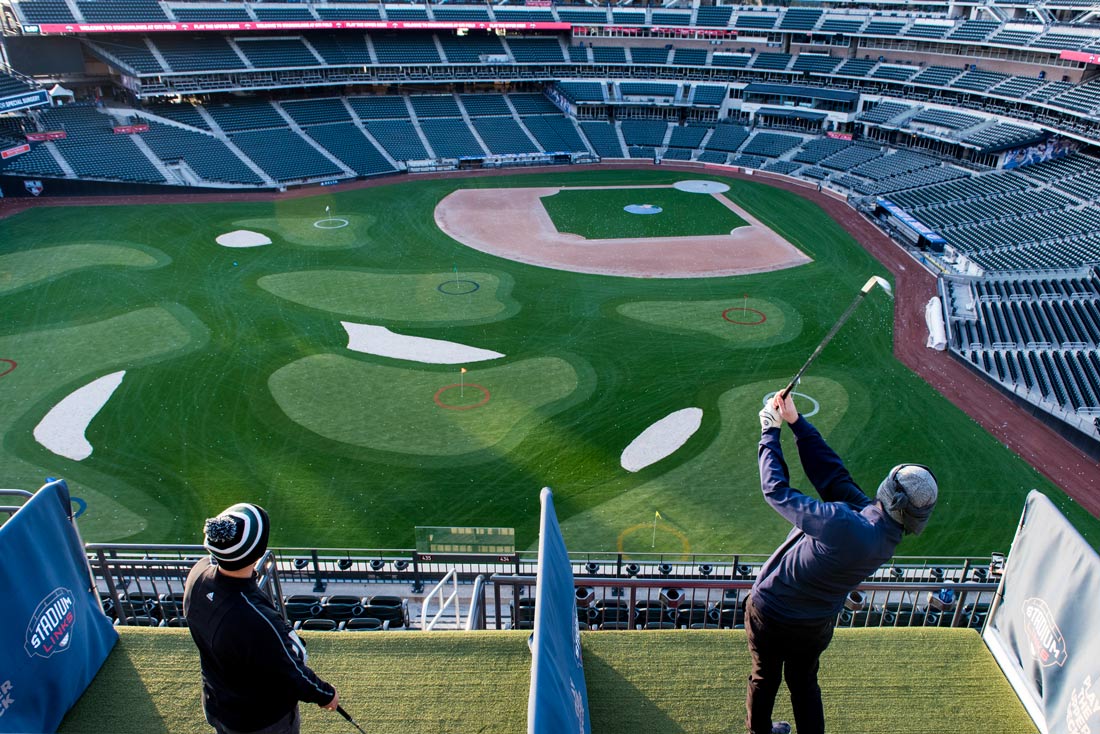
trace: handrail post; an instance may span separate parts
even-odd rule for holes
[[[320,593],[326,591],[326,584],[322,579],[321,571],[319,561],[319,554],[315,548],[312,552],[312,558],[315,576],[315,583],[313,589],[313,593]]]

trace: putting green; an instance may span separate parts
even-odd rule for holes
[[[497,367],[473,367],[462,377],[457,367],[447,371],[382,366],[335,354],[323,354],[300,359],[274,372],[268,383],[277,403],[291,420],[326,438],[360,447],[405,455],[454,457],[482,451],[481,461],[493,459],[515,447],[534,426],[582,399],[579,373],[565,359],[545,357],[523,360]]]
[[[208,338],[204,327],[191,313],[179,306],[146,308],[99,321],[76,326],[21,333],[0,337],[0,353],[18,365],[0,380],[0,431],[23,458],[6,458],[4,468],[5,484],[30,488],[40,487],[47,475],[66,475],[78,463],[55,455],[36,443],[32,430],[50,408],[75,389],[108,372],[123,369],[131,370],[172,358],[200,348]],[[72,494],[86,500],[89,509],[79,522],[85,533],[104,541],[125,537],[148,527],[165,527],[171,523],[171,515],[155,501],[146,499],[140,507],[129,507],[115,500],[134,492],[123,482],[96,475],[87,482],[69,482]],[[124,384],[91,424],[87,433],[97,458],[123,448],[130,438],[99,427],[110,421],[112,411],[127,412],[146,409],[139,401],[126,401],[126,396],[140,395],[141,376],[139,371],[128,374]]]
[[[270,293],[304,306],[358,319],[399,323],[438,324],[460,324],[483,323],[506,319],[518,312],[520,305],[510,297],[513,280],[507,275],[484,272],[396,274],[354,270],[312,270],[261,276],[257,285]]]
[[[568,546],[580,550],[595,540],[597,547],[616,546],[623,554],[663,553],[675,558],[702,547],[717,553],[742,551],[746,548],[770,548],[782,540],[791,526],[777,514],[758,512],[766,504],[760,495],[758,472],[755,458],[759,432],[758,416],[764,395],[776,389],[777,382],[758,382],[728,390],[718,398],[718,416],[704,414],[704,426],[718,426],[718,433],[705,445],[707,431],[701,429],[677,454],[638,473],[651,477],[644,484],[560,523]],[[826,436],[842,419],[851,430],[856,430],[866,409],[850,411],[848,392],[843,385],[824,377],[811,377],[801,384],[798,390],[818,400],[822,410],[811,420]],[[799,466],[791,441],[785,442],[794,486],[809,488]],[[684,452],[691,457],[669,470],[664,465]],[[751,526],[740,519],[749,513],[755,517]],[[795,398],[799,410],[810,410]],[[655,511],[661,515],[654,526]]]
[[[129,244],[87,243],[26,250],[0,256],[0,295],[6,294],[52,280],[71,273],[91,268],[109,266],[148,269],[168,264],[170,260],[167,255],[143,245]]]
[[[702,333],[719,338],[736,348],[761,348],[790,341],[799,335],[802,329],[802,317],[791,305],[778,299],[736,298],[721,300],[697,301],[641,301],[622,304],[615,310],[621,315],[660,330],[678,334]]]
[[[274,219],[262,218],[235,220],[231,229],[242,229],[266,232],[277,245],[280,241],[300,247],[312,249],[345,249],[359,247],[367,244],[371,227],[377,222],[377,216],[370,214],[348,214],[324,213],[323,209],[317,216],[293,216],[288,213],[277,215]]]
[[[588,239],[631,238],[725,235],[737,227],[748,226],[747,222],[712,196],[681,191],[670,187],[664,188],[568,189],[540,199],[559,232],[577,234]],[[649,204],[663,209],[660,213],[640,215],[624,211],[624,206]]]

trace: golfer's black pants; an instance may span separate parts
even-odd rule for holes
[[[781,683],[785,677],[790,693],[797,734],[823,734],[825,730],[821,693],[817,678],[820,656],[832,639],[834,622],[833,618],[809,622],[790,622],[766,617],[753,607],[751,597],[746,606],[745,627],[752,664],[748,685],[746,704],[747,711],[746,726],[751,734],[771,734],[773,706]]]
[[[299,709],[296,704],[294,709],[284,717],[270,726],[261,729],[248,732],[242,732],[226,727],[208,714],[207,718],[209,723],[214,726],[217,734],[300,734],[300,720]]]

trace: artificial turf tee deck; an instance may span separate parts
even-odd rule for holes
[[[370,634],[306,633],[312,667],[338,688],[343,705],[370,734],[456,733],[514,734],[525,730],[530,661],[526,632],[435,633],[395,632]],[[922,734],[938,731],[971,731],[986,734],[1033,734],[1034,726],[975,631],[965,629],[840,630],[823,658],[821,680],[830,732]],[[745,687],[749,662],[743,631],[592,632],[582,635],[593,734],[699,734],[743,731]],[[61,724],[62,734],[186,734],[210,731],[201,712],[197,653],[186,630],[122,628],[121,639],[89,689]],[[302,732],[351,733],[351,727],[336,715],[305,704]],[[790,718],[790,707],[785,688],[781,690],[775,715]]]

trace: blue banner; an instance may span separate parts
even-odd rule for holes
[[[0,627],[0,732],[55,732],[68,709],[77,701],[95,675],[118,638],[110,620],[103,614],[78,534],[73,524],[68,488],[63,480],[55,480],[44,486],[0,528],[0,598],[3,602],[3,623]]]
[[[534,630],[531,640],[533,657],[528,712],[528,734],[590,734],[591,730],[581,648],[572,568],[554,509],[551,489],[543,488],[540,497],[542,508],[539,542]]]
[[[35,90],[15,95],[0,98],[0,112],[10,112],[44,105],[49,103],[49,94],[44,90]]]
[[[879,199],[878,203],[901,223],[908,227],[919,235],[924,237],[928,242],[938,244],[946,244],[947,241],[940,235],[932,230],[906,211],[889,200],[885,199]]]

